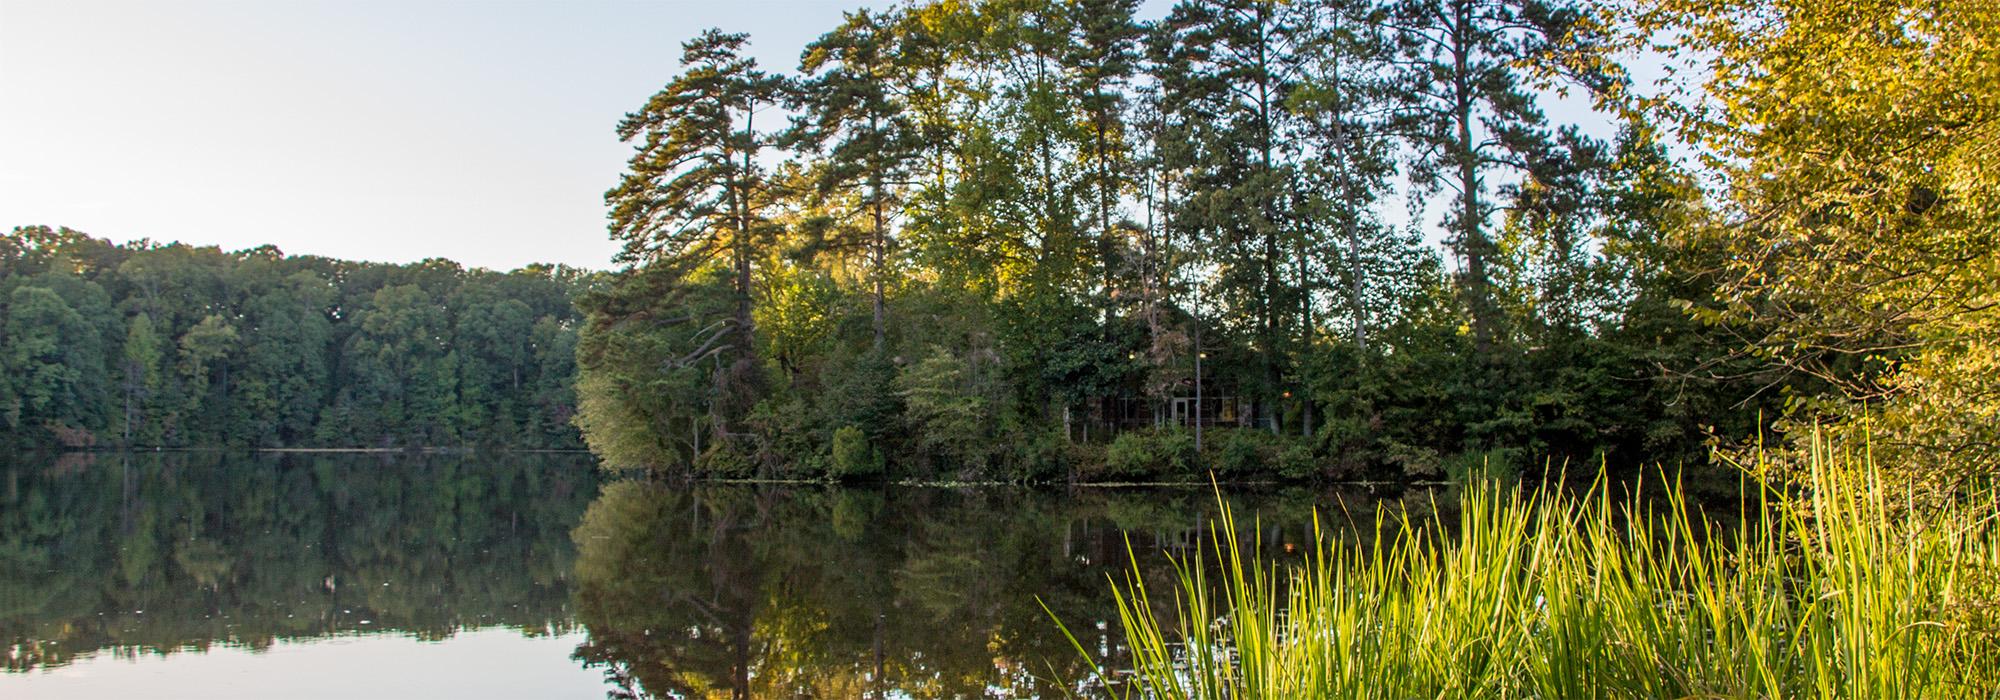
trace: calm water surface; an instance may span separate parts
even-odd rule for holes
[[[0,641],[7,643],[0,698],[596,698],[600,697],[971,698],[1063,697],[1087,677],[1076,653],[1036,600],[1082,631],[1083,643],[1117,661],[1108,576],[1124,577],[1128,537],[1142,568],[1163,576],[1168,552],[1188,553],[1218,517],[1208,490],[1075,490],[678,486],[601,478],[588,456],[237,455],[182,453],[15,458],[0,465]],[[1289,491],[1231,494],[1244,534],[1276,554],[1310,545],[1312,508],[1336,513],[1369,504],[1375,496],[1357,492]]]

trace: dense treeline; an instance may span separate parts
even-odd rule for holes
[[[23,227],[0,239],[0,416],[7,441],[20,444],[279,447],[500,446],[524,448],[574,448],[574,350],[580,317],[571,300],[594,278],[570,268],[534,266],[507,273],[465,269],[442,259],[398,266],[283,254],[271,246],[236,252],[177,244],[114,244],[65,229]]]
[[[618,126],[636,153],[607,200],[625,268],[607,289],[586,296],[579,393],[584,438],[611,462],[736,475],[815,475],[1030,480],[1186,477],[1212,467],[1238,478],[1431,474],[1462,460],[1674,463],[1705,458],[1706,439],[1755,434],[1760,412],[1777,417],[1793,391],[1821,392],[1811,375],[1728,382],[1766,359],[1737,352],[1740,330],[1697,321],[1686,310],[1715,307],[1722,246],[1684,233],[1705,199],[1698,178],[1674,165],[1666,137],[1640,113],[1612,109],[1626,78],[1601,56],[1613,42],[1583,6],[1558,0],[1186,0],[1155,22],[1136,19],[1133,0],[929,1],[854,13],[804,50],[796,75],[767,74],[741,53],[748,37],[712,31],[686,44],[682,72]],[[1547,118],[1541,102],[1556,89],[1597,97],[1616,136],[1607,142]]]

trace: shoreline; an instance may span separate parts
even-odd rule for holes
[[[753,486],[806,486],[860,488],[900,487],[905,488],[1152,489],[1189,489],[1223,487],[1248,489],[1333,487],[1430,489],[1458,485],[1462,482],[1434,479],[1405,481],[1383,480],[1352,480],[1317,482],[1291,482],[1271,480],[1217,481],[1060,481],[1033,483],[988,480],[968,481],[945,479],[906,479],[851,483],[828,479],[653,476],[643,469],[609,469],[600,464],[595,469],[614,479],[654,480],[666,484],[707,484]],[[116,454],[171,453],[453,455],[504,454],[591,455],[589,450],[434,447],[378,448],[362,447],[288,447],[266,448],[222,447],[88,447],[30,450],[26,453],[69,454]]]
[[[588,449],[536,449],[457,447],[427,447],[378,448],[358,447],[287,447],[265,448],[241,447],[56,447],[24,450],[28,453],[44,452],[57,454],[70,453],[158,453],[229,452],[252,453],[322,453],[389,454],[405,453],[422,454],[467,454],[490,453],[545,454],[590,454]]]

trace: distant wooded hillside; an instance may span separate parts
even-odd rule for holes
[[[143,241],[120,245],[67,229],[20,227],[0,239],[0,425],[14,444],[273,447],[500,446],[522,448],[579,447],[573,416],[574,349],[579,318],[570,298],[594,279],[592,273],[560,266],[533,266],[509,272],[467,269],[444,259],[397,265],[286,255],[270,246],[243,251]]]

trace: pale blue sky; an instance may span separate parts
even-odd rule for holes
[[[606,237],[601,194],[617,179],[629,150],[613,133],[614,125],[676,72],[680,42],[711,26],[753,33],[753,53],[769,68],[790,69],[804,44],[838,22],[857,0],[778,0],[611,2],[308,0],[122,2],[92,0],[0,0],[0,227],[29,224],[64,225],[118,241],[145,237],[240,249],[271,242],[287,252],[402,262],[444,256],[470,265],[505,268],[541,260],[604,269],[616,247]]]

